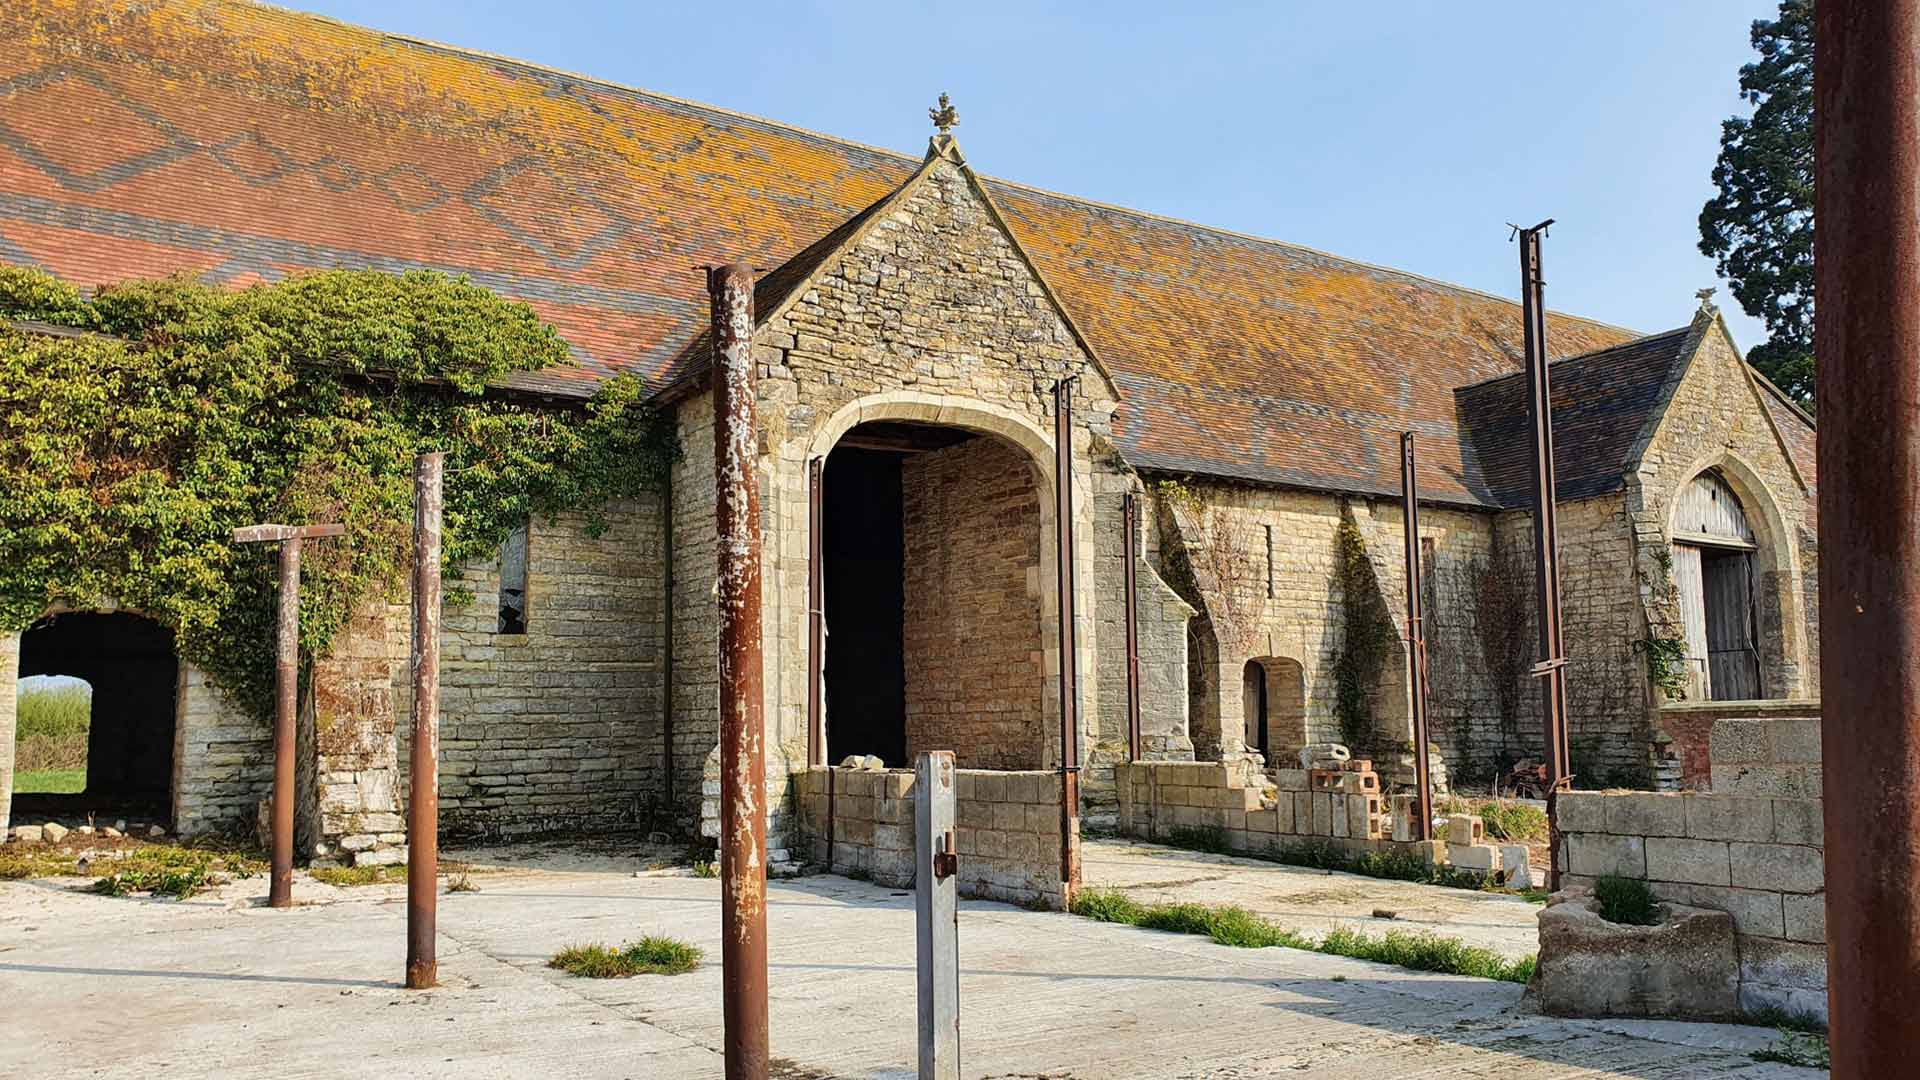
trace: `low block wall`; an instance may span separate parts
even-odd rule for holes
[[[1820,703],[1816,701],[1760,701],[1732,702],[1724,701],[1676,702],[1663,705],[1658,713],[1658,727],[1673,740],[1669,748],[1681,764],[1678,787],[1688,790],[1708,790],[1711,786],[1711,731],[1716,722],[1727,719],[1772,720],[1777,719],[1820,719]]]
[[[1124,834],[1146,840],[1180,840],[1195,832],[1217,833],[1230,850],[1256,855],[1277,855],[1297,847],[1333,845],[1356,857],[1371,852],[1415,852],[1431,862],[1489,873],[1510,872],[1509,855],[1493,845],[1479,844],[1412,841],[1411,796],[1386,796],[1375,773],[1280,769],[1270,778],[1245,762],[1141,762],[1115,767],[1120,797],[1119,828]]]
[[[1811,719],[1755,720],[1717,720],[1710,734],[1712,793],[1568,792],[1560,796],[1555,807],[1563,842],[1563,888],[1589,888],[1600,875],[1617,875],[1645,880],[1662,901],[1727,911],[1733,918],[1739,955],[1741,1005],[1750,1011],[1772,1007],[1826,1017],[1826,969],[1822,805],[1820,801],[1819,724]]]
[[[955,844],[958,855],[958,888],[962,896],[1060,908],[1066,903],[1060,875],[1060,779],[1050,771],[1008,771],[956,770]],[[793,774],[802,845],[812,862],[834,873],[870,877],[875,883],[908,889],[915,883],[914,824],[914,773],[910,770],[870,770],[814,766]]]

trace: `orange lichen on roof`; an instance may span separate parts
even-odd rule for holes
[[[901,184],[921,160],[701,105],[542,68],[235,0],[140,4],[91,0],[21,0],[0,12],[0,260],[36,262],[87,285],[150,271],[172,251],[178,268],[230,284],[272,279],[300,266],[439,267],[535,305],[573,344],[581,366],[551,377],[590,381],[622,369],[664,385],[708,318],[700,265],[740,259],[777,267]],[[1422,436],[1422,492],[1437,500],[1485,504],[1471,477],[1452,388],[1518,369],[1520,321],[1517,305],[1488,295],[1307,250],[987,180],[1009,227],[1113,375],[1125,399],[1115,424],[1123,453],[1139,467],[1360,492],[1396,491],[1400,429]],[[1632,339],[1630,331],[1553,315],[1548,340],[1554,355],[1582,353]]]

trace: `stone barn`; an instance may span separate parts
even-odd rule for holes
[[[966,770],[1038,773],[1061,763],[1061,665],[1073,664],[1085,820],[1111,823],[1135,712],[1146,759],[1280,763],[1311,740],[1356,742],[1392,769],[1410,750],[1399,435],[1417,438],[1434,741],[1455,780],[1483,779],[1538,750],[1530,609],[1528,449],[1519,306],[1497,296],[1281,243],[1088,201],[986,175],[943,128],[921,154],[898,153],[591,78],[234,0],[22,0],[0,16],[0,257],[82,285],[179,272],[236,288],[320,267],[439,268],[531,305],[571,343],[577,364],[518,378],[504,391],[564,406],[617,370],[637,373],[674,417],[685,453],[660,497],[617,504],[599,536],[572,518],[530,520],[494,561],[463,568],[473,603],[445,613],[442,813],[449,832],[502,835],[588,827],[695,827],[717,735],[714,478],[703,266],[744,259],[760,270],[756,293],[769,770],[784,814],[788,776],[812,763],[868,754],[900,767],[919,749],[953,749]],[[1818,681],[1813,421],[1747,365],[1711,305],[1654,334],[1550,314],[1576,782],[1679,783],[1688,740],[1717,714],[1807,710]],[[397,858],[408,613],[370,608],[316,670],[311,702],[351,749],[305,748],[308,832],[321,855]],[[248,825],[269,785],[268,724],[236,710],[184,663],[112,752],[138,756],[100,773],[150,792],[187,834]],[[91,670],[81,613],[55,614],[0,645],[0,745],[11,739],[12,672]]]

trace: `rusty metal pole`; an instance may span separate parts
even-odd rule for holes
[[[1079,879],[1078,747],[1077,578],[1074,555],[1072,440],[1073,379],[1063,379],[1055,385],[1055,459],[1059,676],[1060,715],[1061,837],[1060,860],[1063,904],[1068,904]]]
[[[1536,622],[1540,660],[1531,673],[1541,680],[1544,721],[1543,752],[1545,758],[1550,842],[1550,889],[1559,888],[1561,844],[1555,811],[1558,793],[1570,783],[1570,751],[1565,683],[1565,659],[1561,618],[1557,534],[1556,487],[1549,364],[1546,349],[1544,285],[1541,269],[1541,241],[1552,220],[1518,231],[1522,274],[1525,359],[1530,388],[1529,411],[1533,431]]]
[[[1127,689],[1129,762],[1141,761],[1142,747],[1137,575],[1139,513],[1137,496],[1129,490],[1123,498],[1123,579],[1127,668]]]
[[[296,536],[281,541],[278,553],[278,585],[275,660],[275,711],[273,731],[274,762],[271,803],[270,908],[288,908],[292,906],[296,721],[298,691],[299,591],[302,539]]]
[[[1427,699],[1426,647],[1421,590],[1423,580],[1419,528],[1414,432],[1408,431],[1402,434],[1402,491],[1407,591],[1407,607],[1414,757],[1417,776],[1415,837],[1422,842],[1432,839],[1433,808],[1429,756]]]
[[[1821,0],[1815,11],[1816,214],[1818,457],[1826,908],[1832,1076],[1838,1080],[1909,1075],[1920,1039],[1920,529],[1920,272],[1920,0]]]
[[[342,524],[290,526],[270,523],[236,528],[232,535],[234,543],[279,543],[275,654],[275,712],[273,726],[274,763],[271,801],[270,908],[291,908],[294,824],[296,729],[299,664],[299,588],[301,573],[301,547],[303,539],[343,536],[345,528]]]
[[[723,1005],[725,1073],[728,1080],[765,1080],[769,1068],[766,915],[766,793],[763,736],[763,672],[755,379],[751,349],[754,285],[751,267],[737,262],[708,271],[712,323],[717,525],[721,750],[720,854],[723,898]]]
[[[825,641],[823,540],[824,458],[815,457],[809,461],[808,478],[809,518],[807,698],[807,746],[809,767],[827,764],[823,714],[822,685]]]
[[[437,985],[436,930],[437,919],[438,747],[439,693],[439,634],[441,611],[441,537],[443,453],[433,452],[417,456],[414,475],[414,553],[412,573],[412,627],[410,664],[413,682],[413,720],[410,748],[408,883],[408,944],[405,983],[407,989],[426,989]]]

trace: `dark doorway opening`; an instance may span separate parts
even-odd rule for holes
[[[1243,673],[1243,689],[1247,729],[1245,737],[1249,746],[1263,754],[1269,753],[1269,719],[1268,674],[1263,664],[1258,660],[1248,660]]]
[[[904,525],[901,457],[899,453],[841,445],[828,456],[823,481],[823,554],[828,638],[823,675],[826,696],[828,760],[836,763],[853,754],[878,756],[890,766],[905,765],[905,665],[902,614],[904,609]]]
[[[1701,549],[1708,664],[1713,700],[1750,700],[1762,698],[1756,630],[1752,598],[1752,553],[1744,550]]]
[[[172,632],[147,618],[131,614],[69,613],[42,619],[21,636],[20,676],[62,675],[86,681],[92,688],[84,789],[78,794],[21,793],[14,798],[13,814],[35,810],[57,814],[113,810],[166,819],[170,812],[178,669]]]

